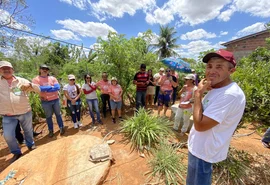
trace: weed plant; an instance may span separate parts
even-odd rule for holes
[[[152,170],[148,178],[158,176],[159,179],[158,182],[162,182],[164,181],[166,185],[172,185],[180,184],[179,180],[182,180],[181,184],[184,184],[184,179],[182,175],[186,171],[186,167],[183,163],[183,155],[178,153],[177,152],[174,148],[165,141],[164,141],[160,143],[160,144],[154,152],[153,151],[154,156],[152,160],[150,160],[149,164]]]
[[[127,140],[131,142],[132,146],[133,149],[142,150],[145,148],[143,147],[150,148],[155,148],[157,145],[163,138],[168,136],[172,134],[172,133],[171,129],[167,126],[169,125],[169,121],[163,118],[159,117],[153,115],[149,112],[144,109],[140,109],[133,117],[129,119],[124,121],[122,126],[121,128],[121,132],[125,135]]]

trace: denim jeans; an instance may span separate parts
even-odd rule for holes
[[[61,115],[61,111],[59,99],[55,99],[57,100],[47,101],[41,101],[42,107],[44,110],[49,131],[53,131],[53,125],[52,116],[54,112],[55,114],[59,128],[63,128],[63,121]]]
[[[81,101],[79,98],[76,102],[76,105],[72,105],[71,101],[69,100],[67,100],[67,104],[69,109],[70,110],[73,123],[77,123],[75,122],[80,121],[81,115]]]
[[[145,106],[146,92],[147,91],[136,91],[136,109],[139,110],[139,108],[144,108]]]
[[[33,135],[32,116],[32,112],[30,111],[26,113],[21,115],[9,116],[3,116],[2,125],[3,125],[4,137],[6,141],[11,152],[11,153],[16,154],[21,154],[21,150],[17,142],[15,135],[15,130],[18,123],[18,121],[19,121],[24,132],[26,144],[28,147],[32,147],[34,144]]]
[[[270,144],[270,127],[269,127],[263,137],[262,141]]]
[[[98,105],[98,99],[86,99],[87,101],[87,103],[89,107],[89,112],[92,119],[92,123],[94,124],[95,123],[95,119],[93,109],[93,106],[96,112],[97,118],[98,123],[99,122],[101,122],[100,115],[100,113]]]
[[[104,117],[106,117],[106,111],[107,113],[106,108],[106,104],[108,104],[110,113],[111,114],[110,98],[109,94],[101,94],[101,97],[100,95],[102,102],[102,108]]]
[[[188,155],[188,172],[186,181],[186,185],[211,185],[212,167],[212,163],[210,163],[196,157],[189,152]]]

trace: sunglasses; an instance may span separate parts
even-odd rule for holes
[[[86,77],[86,79],[91,79],[91,77]]]
[[[71,79],[68,81],[75,81],[75,79]]]
[[[40,69],[48,71],[50,69],[46,68],[42,68]]]
[[[166,72],[170,72],[170,70],[166,70]]]

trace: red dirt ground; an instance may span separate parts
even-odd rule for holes
[[[150,157],[146,155],[145,158],[140,157],[137,151],[131,152],[130,148],[130,144],[124,144],[122,141],[123,137],[119,134],[111,134],[107,139],[114,139],[115,143],[111,145],[111,147],[115,161],[112,165],[106,179],[102,184],[109,185],[138,185],[147,184],[146,180],[147,178],[146,172],[150,170],[147,164],[150,158]],[[66,120],[65,122],[66,132],[64,137],[71,135],[93,135],[102,138],[111,131],[119,129],[119,123],[115,124],[112,123],[110,118],[103,119],[104,125],[99,126],[94,130],[89,130],[91,122],[88,114],[82,121],[84,125],[81,129],[74,129],[71,121]],[[246,151],[251,154],[259,153],[269,157],[270,150],[263,147],[260,141],[261,137],[256,132],[251,135],[242,137],[234,137],[231,143],[231,145],[237,149]],[[62,138],[59,134],[58,128],[56,124],[54,126],[56,133],[54,138],[48,138],[48,133],[46,123],[42,123],[38,124],[35,128],[36,131],[43,131],[43,133],[35,139],[37,147],[39,146]],[[0,140],[0,172],[4,170],[9,164],[9,162],[12,156],[9,151],[6,143],[1,133]],[[240,128],[236,134],[245,134],[253,132],[256,128],[250,124],[245,128],[241,129]],[[187,135],[181,137],[177,132],[175,141],[185,142],[187,139]],[[183,148],[180,152],[187,156],[187,149]],[[24,144],[22,147],[22,152],[27,152],[27,148]],[[127,115],[132,116],[131,110]],[[170,116],[170,111],[168,111],[167,116]],[[154,110],[154,114],[156,114],[156,110]],[[184,162],[186,163],[186,159]]]

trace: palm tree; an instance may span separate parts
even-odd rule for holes
[[[175,37],[173,36],[177,33],[176,31],[173,27],[169,27],[168,25],[166,26],[160,26],[160,31],[159,35],[158,42],[159,43],[155,44],[152,45],[158,49],[155,51],[159,56],[159,58],[164,58],[172,56],[179,56],[179,55],[174,49],[178,48],[181,46],[176,44],[176,43],[179,37]]]

